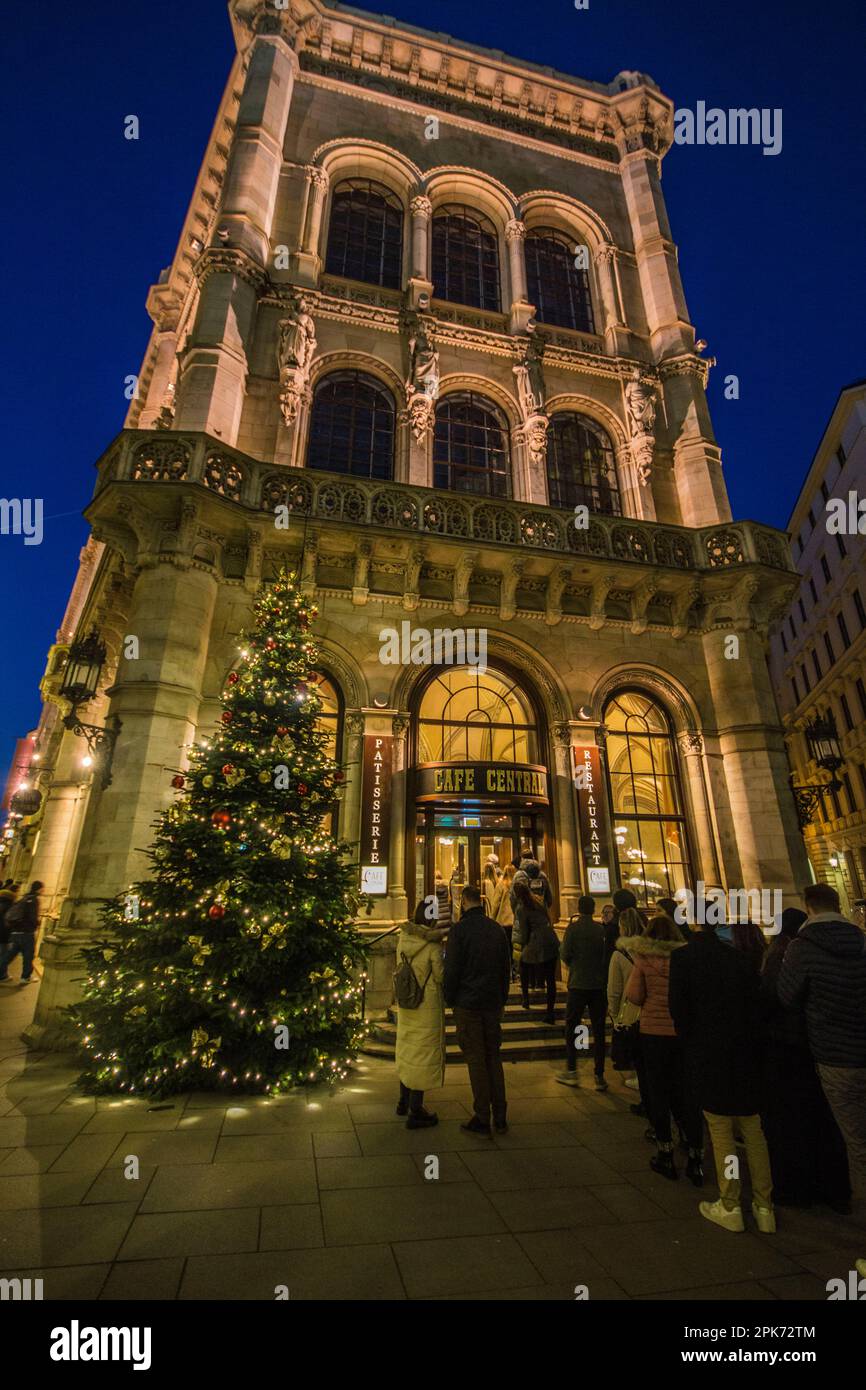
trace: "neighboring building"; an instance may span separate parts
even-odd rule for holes
[[[306,0],[283,12],[258,0],[232,0],[238,50],[173,263],[148,296],[155,327],[125,429],[99,460],[77,634],[97,626],[110,651],[104,692],[85,713],[90,722],[121,719],[111,784],[61,808],[76,862],[58,927],[44,942],[45,977],[30,1038],[51,1044],[59,1006],[75,996],[79,946],[92,936],[100,902],[145,874],[154,812],[172,801],[171,777],[191,740],[213,728],[254,592],[287,559],[320,605],[316,631],[330,729],[349,773],[335,828],[354,845],[365,884],[377,895],[371,936],[402,920],[440,877],[455,886],[530,844],[547,865],[563,920],[588,886],[603,900],[623,880],[645,900],[687,884],[797,891],[807,872],[765,652],[768,622],[789,600],[794,579],[783,534],[732,518],[704,391],[709,365],[695,347],[660,185],[661,160],[672,140],[673,105],[645,75],[624,72],[608,84],[584,81],[382,18]],[[458,631],[452,663],[434,667],[380,660],[385,630]],[[43,758],[55,775],[44,816],[80,761],[81,742],[56,722]],[[372,1002],[388,999],[393,936],[377,947]],[[485,632],[486,670],[459,658]],[[138,638],[138,659],[128,659],[124,636]]]
[[[770,669],[786,728],[795,786],[815,786],[832,780],[811,758],[804,729],[817,715],[834,717],[845,761],[837,776],[843,787],[818,798],[803,835],[814,876],[837,886],[847,910],[866,893],[866,381],[859,381],[841,391],[788,523],[794,560],[802,580],[783,619],[773,626],[770,647]]]

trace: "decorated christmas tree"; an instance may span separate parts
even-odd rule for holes
[[[172,778],[178,800],[160,816],[150,856],[154,874],[105,907],[105,937],[83,952],[88,971],[83,1002],[71,1009],[87,1061],[81,1082],[87,1090],[162,1095],[191,1088],[278,1093],[296,1084],[343,1077],[362,1037],[359,1003],[363,949],[352,922],[358,901],[345,851],[322,826],[329,809],[340,796],[344,773],[326,750],[328,735],[317,725],[316,652],[308,631],[316,612],[285,571],[256,598],[254,630],[244,638],[236,669],[227,676],[219,732],[190,750],[188,769]]]

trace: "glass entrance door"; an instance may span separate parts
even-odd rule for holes
[[[486,868],[491,865],[498,878],[508,863],[526,847],[543,860],[544,846],[544,816],[537,813],[530,815],[510,810],[496,811],[463,811],[461,807],[447,808],[429,805],[419,810],[416,827],[415,887],[417,903],[447,884],[454,921],[459,915],[459,902],[463,887],[469,884],[482,888]]]

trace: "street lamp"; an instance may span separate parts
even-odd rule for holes
[[[844,760],[834,717],[832,713],[822,716],[819,712],[806,727],[805,734],[810,756],[817,765],[831,774],[831,781],[823,784],[795,785],[791,774],[791,785],[797,806],[798,817],[801,829],[811,823],[819,801],[826,792],[838,792],[844,786],[835,775]]]
[[[119,718],[113,715],[105,727],[85,723],[79,717],[78,708],[92,700],[97,694],[103,666],[106,658],[106,647],[95,628],[89,635],[71,644],[58,694],[69,701],[72,707],[64,722],[65,727],[86,740],[90,756],[101,769],[103,789],[111,783],[111,766],[114,748],[121,726]]]

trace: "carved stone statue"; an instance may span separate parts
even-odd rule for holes
[[[287,425],[292,425],[296,419],[301,402],[309,398],[309,380],[310,368],[316,347],[315,323],[309,312],[307,301],[301,296],[292,302],[289,317],[281,321],[279,326],[278,359],[280,386],[280,402],[283,416]]]
[[[640,482],[645,485],[649,483],[652,471],[655,443],[655,425],[657,405],[655,390],[643,377],[639,368],[635,368],[624,393],[630,428],[632,453]]]
[[[407,319],[409,334],[409,376],[406,382],[407,409],[413,434],[419,443],[423,441],[432,422],[435,405],[439,392],[439,355],[422,318],[415,313]]]
[[[632,437],[640,435],[652,435],[654,431],[656,412],[656,398],[654,389],[643,377],[639,369],[636,367],[629,382],[625,389],[625,397]]]
[[[534,336],[530,336],[525,346],[522,360],[512,368],[515,375],[519,400],[525,420],[542,412],[544,408],[545,389],[541,361],[541,355]]]

